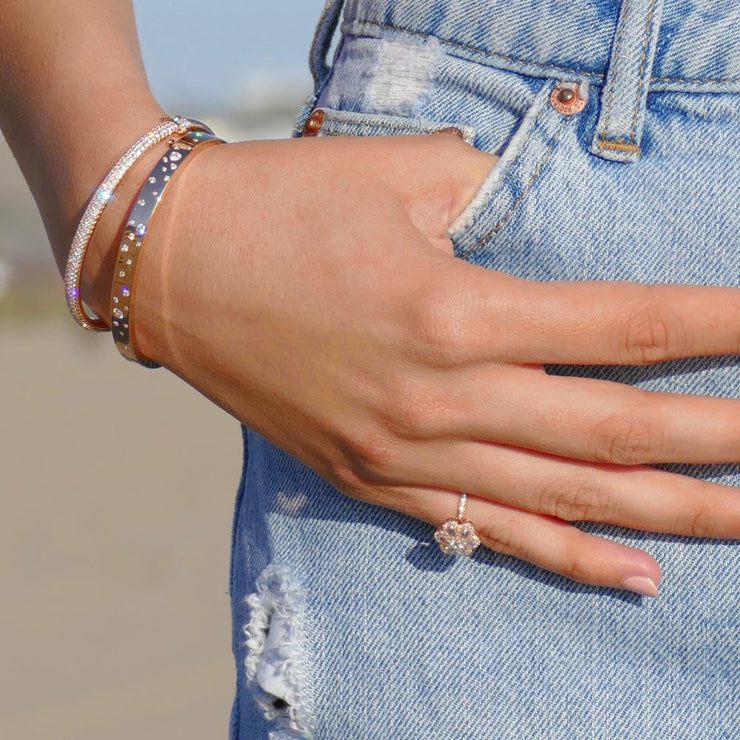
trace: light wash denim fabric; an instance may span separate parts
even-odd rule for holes
[[[427,740],[521,738],[740,738],[740,548],[736,542],[646,533],[608,525],[580,523],[581,528],[647,550],[656,557],[665,573],[657,599],[579,584],[481,546],[470,559],[441,554],[426,523],[346,497],[309,468],[245,426],[244,467],[235,514],[231,587],[238,685],[231,726],[231,740],[281,738]],[[348,0],[340,20],[341,0],[329,0],[318,27],[311,62],[317,86],[297,119],[296,136],[316,107],[325,113],[318,135],[413,135],[455,125],[472,145],[502,156],[472,202],[450,230],[457,258],[534,280],[613,280],[740,285],[740,3],[709,0]],[[551,366],[548,372],[610,379],[654,390],[740,397],[740,356],[681,360],[645,367]],[[565,116],[550,103],[551,90],[559,83],[578,83],[585,105],[580,113]],[[667,468],[733,486],[740,484],[739,465],[685,466]],[[330,67],[324,57],[338,20],[342,32]]]

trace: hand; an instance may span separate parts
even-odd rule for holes
[[[473,196],[495,159],[446,134],[425,136],[326,138],[229,144],[203,151],[177,178],[152,225],[139,265],[135,320],[141,353],[164,364],[231,414],[318,472],[345,494],[410,514],[435,526],[456,512],[458,492],[468,492],[468,513],[485,545],[586,583],[648,591],[660,579],[660,567],[648,553],[583,532],[568,522],[590,520],[646,530],[704,537],[734,538],[740,536],[740,497],[737,490],[645,466],[655,462],[740,462],[740,401],[645,391],[620,383],[545,374],[543,363],[643,364],[677,357],[740,353],[740,289],[599,282],[539,283],[488,270],[453,257],[446,229]]]

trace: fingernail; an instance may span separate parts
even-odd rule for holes
[[[644,576],[630,576],[621,581],[621,586],[625,589],[632,591],[645,596],[655,597],[658,594],[657,587],[654,581],[648,577]]]

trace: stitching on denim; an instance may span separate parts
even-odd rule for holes
[[[530,120],[529,128],[526,135],[518,145],[518,149],[512,159],[508,162],[507,167],[512,167],[518,162],[533,136],[538,129],[538,125],[546,112],[551,110],[550,106],[546,103],[539,110],[534,118]],[[485,210],[485,206],[480,207],[475,213],[471,215],[468,223],[473,224],[481,211]],[[547,86],[543,84],[543,87],[538,91],[538,95]],[[472,202],[479,196],[475,195]],[[523,121],[527,120],[525,115]],[[494,163],[494,167],[498,166]],[[561,124],[566,121],[562,121]]]
[[[639,81],[636,99],[635,98],[633,116],[628,141],[635,142],[635,138],[637,123],[642,95],[642,91],[645,83],[644,75],[645,71],[645,64],[647,57],[647,53],[650,42],[652,28],[652,24],[655,8],[655,0],[651,0],[650,9],[646,20],[645,31],[641,56],[641,62],[638,77]]]
[[[392,24],[369,20],[356,19],[353,23],[370,25],[379,28],[386,28],[409,34],[428,38],[432,37],[436,38],[444,45],[456,47],[477,53],[487,57],[505,59],[513,62],[530,65],[540,69],[550,69],[598,77],[604,77],[603,73],[558,65],[545,65],[497,52],[492,52],[476,46],[448,39],[443,39],[430,34]]]
[[[697,84],[723,84],[740,82],[740,76],[736,77],[720,78],[687,78],[667,76],[653,76],[650,80],[655,81],[673,82]]]
[[[599,149],[610,149],[640,153],[641,149],[638,144],[631,141],[625,141],[597,138],[597,145]]]
[[[342,118],[329,119],[329,123],[339,126],[346,124],[361,126],[365,126],[369,128],[396,129],[408,130],[413,133],[430,132],[436,132],[443,128],[456,126],[465,124],[443,123],[435,123],[429,127],[425,126],[415,127],[412,125],[406,125],[402,123],[385,122],[371,123],[360,119]],[[344,135],[343,132],[330,129],[328,133],[324,132],[325,123],[319,131],[319,135]]]
[[[508,55],[498,52],[494,52],[469,44],[448,39],[443,39],[435,36],[443,45],[461,48],[491,58],[499,58],[544,70],[555,70],[602,78],[606,75],[602,72],[570,67],[554,64],[544,64]],[[347,24],[343,24],[342,30],[345,35],[355,35],[349,29],[351,25],[370,25],[381,29],[385,28],[426,38],[434,35],[392,24],[372,20],[356,19]],[[655,81],[698,84],[723,84],[740,82],[740,76],[723,78],[688,78],[669,76],[654,76],[649,79]]]
[[[316,27],[316,33],[312,41],[310,52],[310,70],[314,79],[314,87],[319,86],[319,72],[328,69],[327,79],[331,71],[327,62],[327,55],[331,46],[331,42],[337,27],[344,4],[343,0],[337,4],[331,4],[330,0],[326,0],[320,18]],[[333,19],[329,21],[330,11],[335,11]],[[315,60],[319,56],[318,67]]]
[[[546,151],[537,167],[530,177],[523,191],[506,212],[492,228],[489,232],[478,238],[472,248],[461,253],[460,256],[463,257],[475,251],[493,237],[508,221],[521,204],[528,196],[532,189],[534,184],[544,167],[546,163],[550,160],[556,145],[564,130],[567,123],[567,117],[563,119],[554,133]],[[528,142],[531,137],[531,133],[527,140]]]
[[[615,90],[622,43],[624,38],[627,21],[630,0],[624,0],[624,4],[621,11],[619,22],[621,26],[615,42],[614,58],[609,63],[609,74],[606,83],[609,87],[609,94],[604,112],[604,119],[599,138],[604,138],[607,132],[609,125]],[[612,75],[612,63],[614,68],[614,71]]]

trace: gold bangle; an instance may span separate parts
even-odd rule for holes
[[[149,368],[157,368],[161,365],[153,360],[142,358],[137,351],[133,331],[133,297],[136,277],[135,268],[152,218],[161,199],[176,173],[180,171],[195,150],[205,148],[210,145],[224,143],[204,125],[202,129],[191,131],[175,139],[170,139],[170,146],[149,174],[135,199],[126,221],[115,264],[111,290],[110,311],[112,335],[117,348],[125,358]]]

